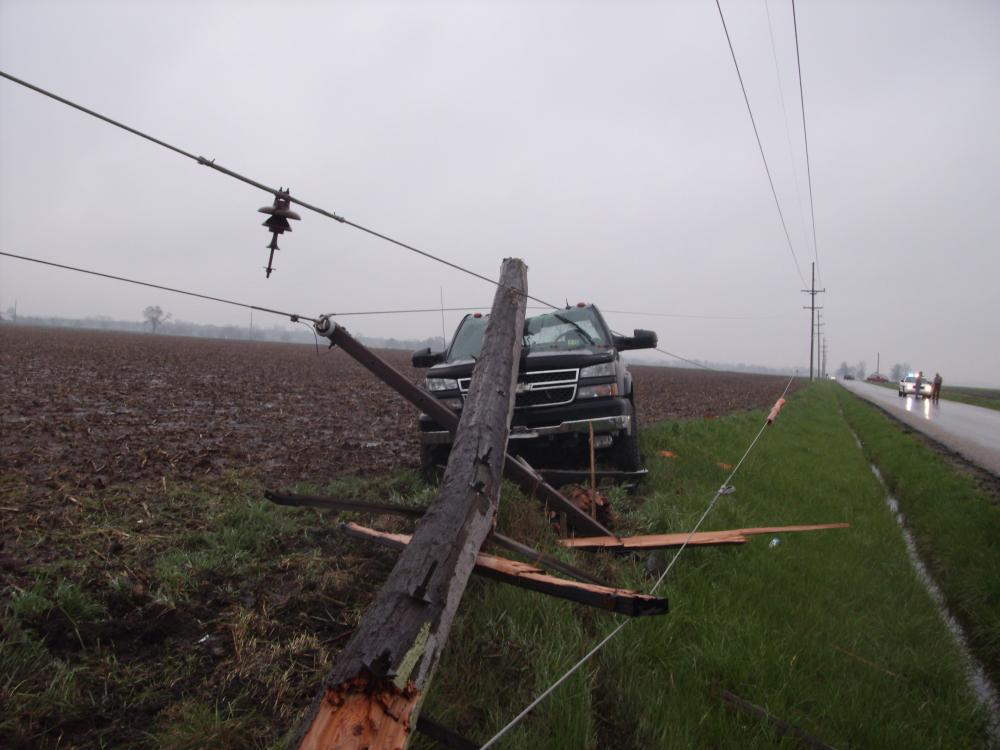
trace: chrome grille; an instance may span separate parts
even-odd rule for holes
[[[515,400],[515,408],[536,408],[566,404],[575,400],[579,368],[571,369],[529,371],[519,375]],[[467,394],[472,379],[467,377],[458,380],[460,390],[463,395]]]

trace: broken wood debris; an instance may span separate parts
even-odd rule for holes
[[[536,566],[479,552],[476,558],[474,572],[509,584],[563,598],[579,603],[635,617],[665,614],[668,610],[668,604],[665,599],[628,590],[566,580],[552,576]],[[353,537],[367,539],[394,549],[403,549],[410,543],[410,535],[380,531],[348,522],[340,527],[341,531]]]
[[[419,518],[426,512],[426,508],[331,497],[282,493],[266,490],[264,497],[279,505],[311,507],[337,511],[346,511],[362,513],[397,515],[414,518]],[[534,563],[559,572],[576,580],[603,586],[608,586],[603,581],[584,571],[506,536],[494,530],[487,539],[489,543],[528,558]]]
[[[678,533],[634,536],[617,538],[613,536],[591,537],[581,537],[560,540],[560,544],[569,548],[584,549],[641,550],[680,547],[686,542],[688,546],[707,546],[746,543],[752,535],[802,532],[833,529],[849,528],[851,524],[843,523],[766,527],[687,533]]]

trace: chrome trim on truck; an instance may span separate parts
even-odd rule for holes
[[[548,436],[578,433],[589,433],[591,424],[595,434],[613,432],[618,432],[624,430],[631,432],[631,415],[621,415],[592,419],[566,421],[556,425],[530,428],[522,426],[511,426],[509,440],[530,439]],[[451,434],[446,430],[420,432],[420,442],[424,444],[449,444],[453,441]]]

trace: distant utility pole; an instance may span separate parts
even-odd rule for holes
[[[820,368],[821,378],[826,378],[827,366],[827,351],[828,339],[824,337],[822,345],[821,356],[821,366]]]
[[[815,344],[816,326],[816,311],[823,308],[816,306],[816,295],[820,293],[824,293],[826,289],[815,289],[815,262],[812,263],[812,275],[811,288],[800,291],[811,295],[811,304],[802,308],[811,310],[810,339],[810,382],[814,379]]]
[[[818,379],[823,377],[821,354],[824,340],[825,336],[822,330],[826,324],[822,320],[822,314],[817,312],[816,317],[817,317],[815,325],[816,327],[816,369]]]

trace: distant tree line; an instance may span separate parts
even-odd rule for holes
[[[151,306],[143,310],[143,321],[130,321],[116,320],[106,316],[95,316],[79,319],[50,316],[26,316],[18,313],[15,324],[20,325],[131,332],[137,333],[150,332],[165,335],[232,340],[248,340],[306,344],[313,345],[315,338],[311,328],[303,325],[291,330],[276,324],[270,327],[256,326],[212,325],[173,319],[158,306]],[[441,346],[441,336],[422,339],[406,339],[375,337],[367,337],[360,333],[353,334],[367,345],[376,348],[402,349],[414,351],[426,347],[439,350]],[[14,325],[13,316],[0,317],[0,323]]]

